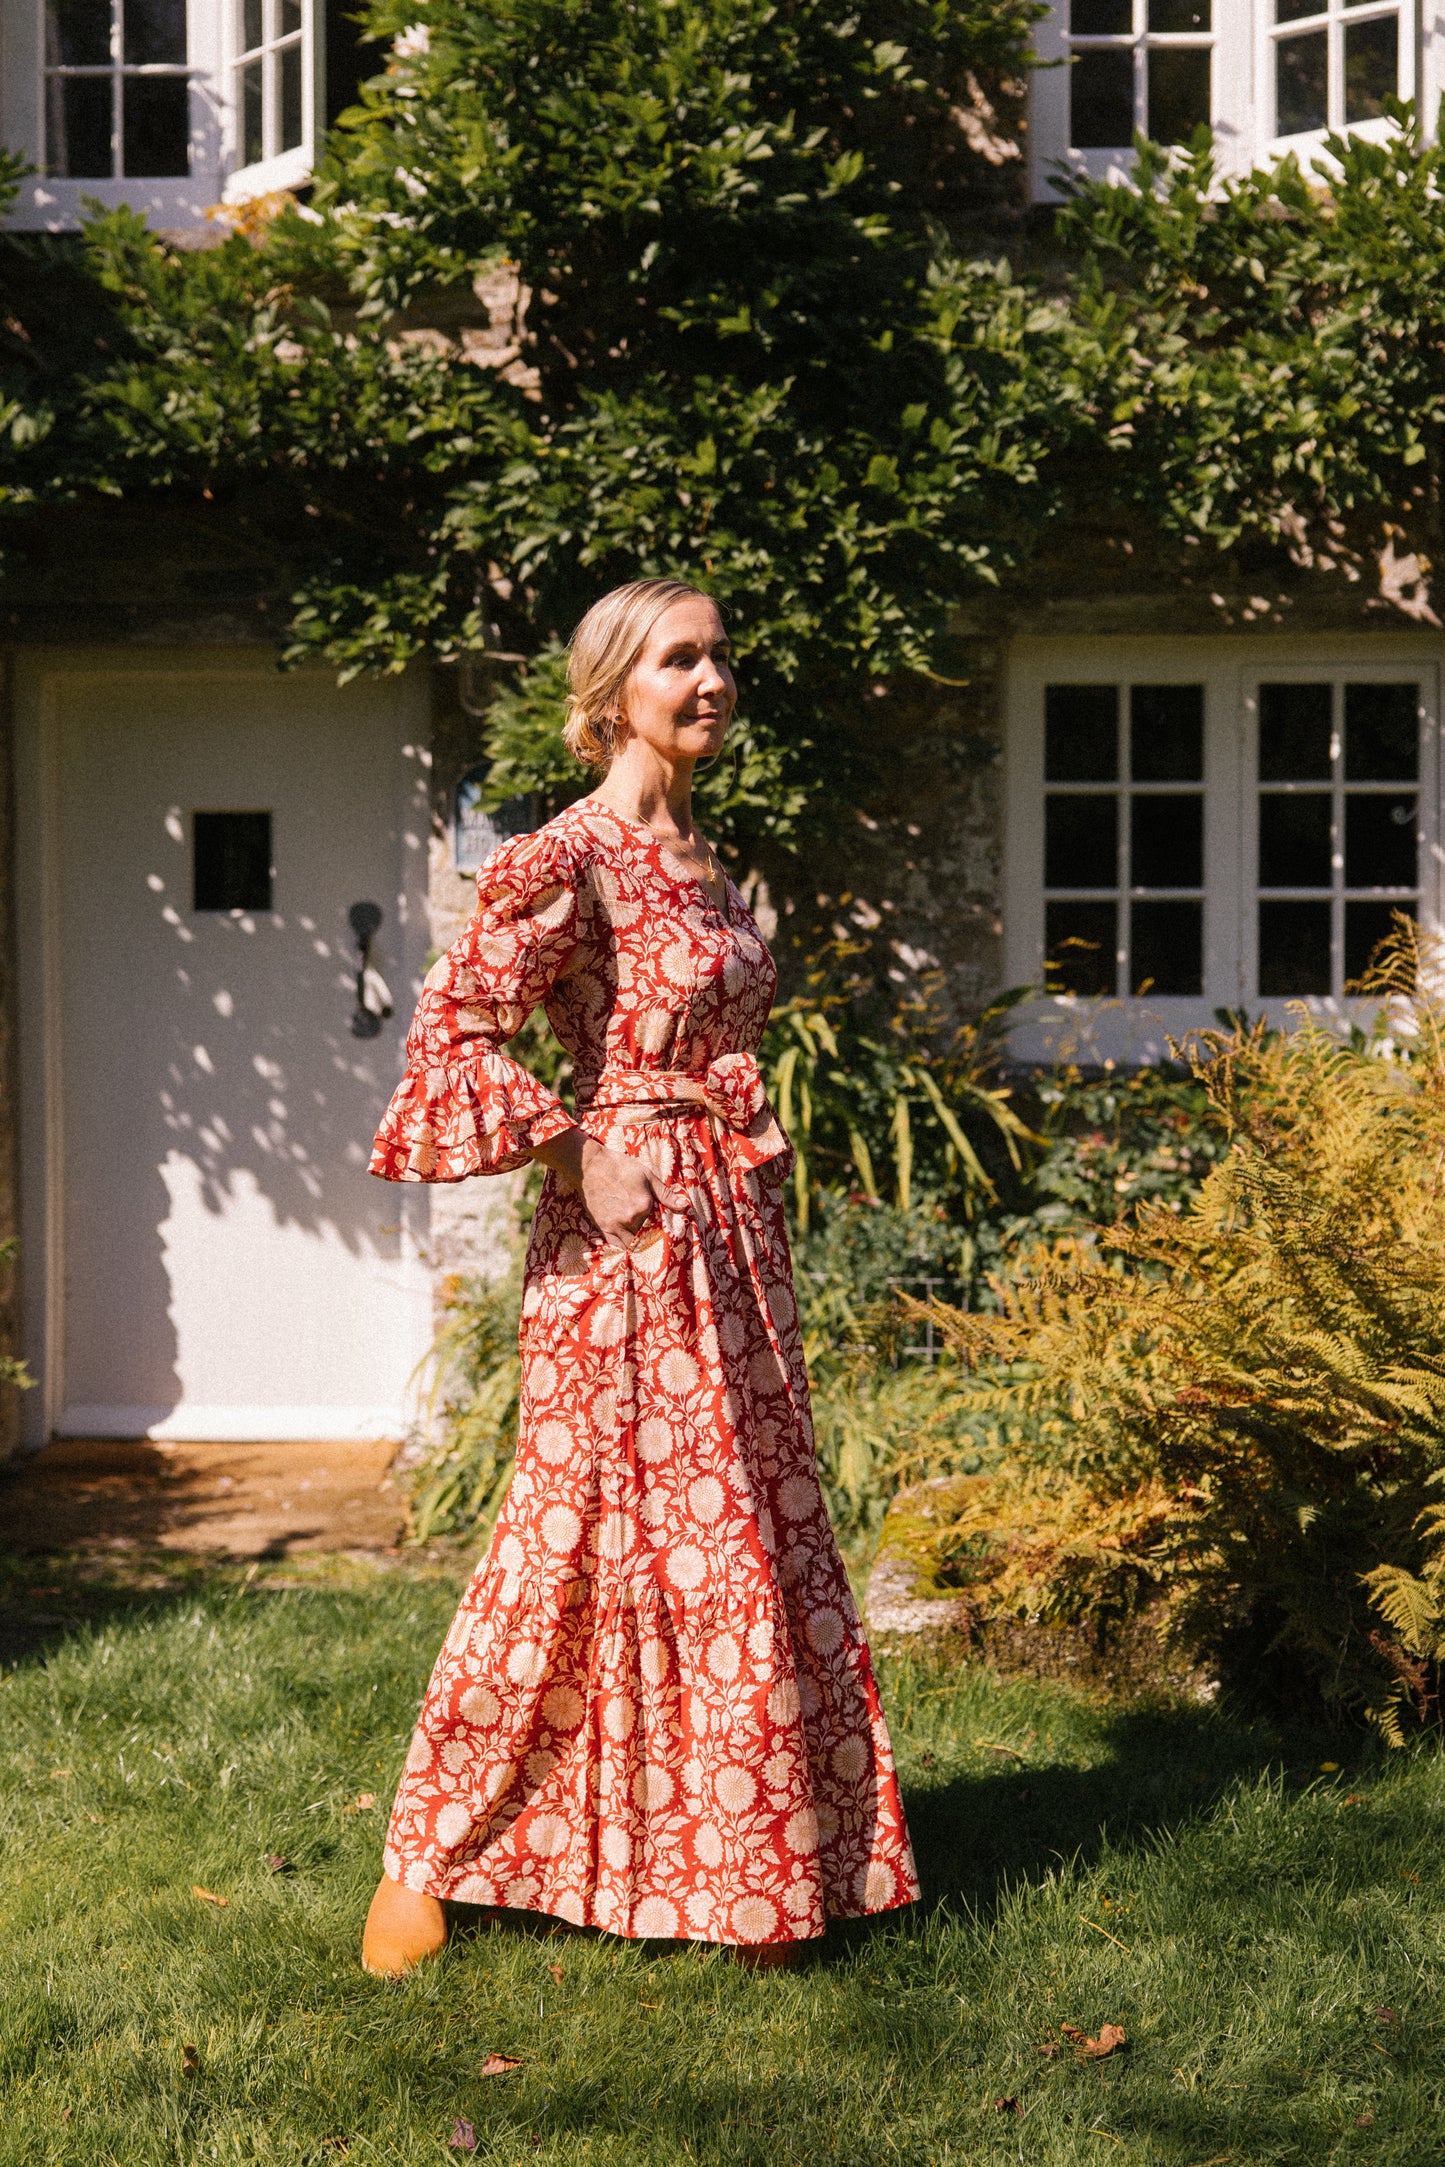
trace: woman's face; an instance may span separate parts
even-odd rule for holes
[[[716,606],[704,597],[686,597],[672,604],[655,622],[624,689],[621,704],[622,718],[634,737],[668,760],[710,758],[719,752],[736,701],[736,687],[729,663],[729,644]]]

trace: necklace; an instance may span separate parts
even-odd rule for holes
[[[694,838],[692,843],[684,843],[681,838],[667,838],[659,834],[658,838],[664,849],[671,855],[693,869],[702,883],[709,888],[715,887],[725,893],[726,889],[726,877],[712,846],[701,838]],[[697,845],[700,841],[706,857],[699,855]]]

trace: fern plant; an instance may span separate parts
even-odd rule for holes
[[[1376,1028],[1345,1037],[1302,1013],[1287,1033],[1240,1029],[1213,1037],[1195,1064],[1228,1147],[1183,1210],[1148,1204],[1095,1242],[1041,1246],[1019,1271],[995,1281],[996,1314],[978,1316],[936,1305],[934,1322],[970,1373],[969,1399],[1022,1441],[989,1483],[971,1488],[940,1544],[996,1609],[1107,1623],[1156,1598],[1165,1629],[1214,1662],[1262,1664],[1292,1687],[1364,1709],[1396,1741],[1407,1713],[1432,1714],[1445,1636],[1445,1045],[1445,1002],[1417,963],[1413,930],[1402,925],[1371,986],[1380,999]]]

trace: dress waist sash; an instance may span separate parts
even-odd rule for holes
[[[759,1165],[790,1150],[771,1108],[755,1055],[738,1051],[720,1056],[700,1071],[644,1069],[609,1064],[601,1072],[579,1074],[575,1082],[578,1111],[621,1109],[624,1118],[641,1121],[694,1118],[707,1119],[716,1138],[726,1133],[731,1153],[747,1165]]]

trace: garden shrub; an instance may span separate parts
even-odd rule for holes
[[[1228,1673],[1365,1712],[1396,1741],[1408,1716],[1432,1716],[1445,1630],[1445,1123],[1445,1006],[1400,933],[1376,990],[1386,994],[1375,1029],[1346,1037],[1303,1014],[1289,1033],[1240,1029],[1214,1036],[1195,1068],[1229,1144],[1191,1199],[1151,1201],[1090,1244],[1068,1235],[1037,1255],[1037,1270],[997,1276],[993,1314],[935,1304],[934,1322],[969,1375],[962,1388],[969,1405],[1009,1425],[1009,1451],[989,1480],[972,1487],[940,1538],[937,1562],[989,1612],[1107,1625],[1152,1606],[1165,1634]]]

